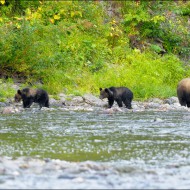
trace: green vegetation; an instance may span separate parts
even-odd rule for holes
[[[4,102],[8,99],[6,98],[12,98],[15,93],[15,90],[12,88],[13,82],[11,79],[8,79],[7,81],[0,79],[0,102]]]
[[[143,0],[135,1],[107,1],[103,2],[95,1],[48,1],[0,0],[0,77],[17,80],[22,79],[26,85],[31,84],[36,87],[41,86],[51,94],[55,95],[60,92],[76,94],[90,93],[99,94],[99,87],[120,86],[127,86],[135,93],[135,99],[146,99],[152,97],[158,97],[163,98],[176,95],[176,86],[179,80],[190,75],[188,63],[190,48],[190,33],[188,21],[188,17],[190,13],[190,2],[176,1],[147,1]],[[112,17],[108,13],[108,6],[112,5]],[[2,93],[0,98],[9,95]]]

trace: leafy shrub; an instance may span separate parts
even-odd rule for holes
[[[147,53],[141,53],[135,50],[128,55],[127,55],[124,63],[120,65],[112,65],[107,68],[102,74],[98,74],[95,76],[95,81],[97,81],[98,86],[104,87],[115,86],[126,86],[130,88],[134,93],[136,99],[146,99],[152,97],[158,97],[163,98],[176,95],[176,88],[177,84],[183,77],[185,73],[185,68],[183,68],[182,64],[178,58],[172,55],[161,57],[155,54]]]
[[[91,1],[87,3],[84,1],[43,1],[40,3],[28,5],[20,2],[21,15],[18,10],[14,13],[13,9],[14,3],[12,3],[8,6],[0,6],[1,11],[0,16],[0,75],[8,77],[17,77],[26,79],[26,82],[35,86],[42,86],[50,93],[55,95],[59,92],[78,94],[89,92],[99,94],[99,87],[118,86],[128,86],[135,93],[135,98],[144,99],[156,96],[162,98],[176,94],[176,85],[180,79],[190,74],[188,67],[184,67],[182,63],[174,54],[183,54],[188,57],[189,49],[189,33],[183,19],[179,19],[175,24],[175,18],[169,16],[169,12],[164,10],[168,7],[170,12],[173,8],[174,3],[163,2],[159,1],[122,1],[116,3],[123,5],[123,22],[119,22],[117,19],[109,17],[104,9],[104,5],[111,2],[98,3]],[[153,44],[155,38],[161,38],[162,44],[168,53],[161,57],[158,54],[161,50],[160,46]],[[143,48],[144,52],[130,47],[131,35]],[[145,47],[146,41],[151,42],[149,48]],[[41,84],[37,83],[39,80]]]

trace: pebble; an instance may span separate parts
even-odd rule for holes
[[[154,122],[162,122],[163,120],[164,119],[158,118],[154,118]]]

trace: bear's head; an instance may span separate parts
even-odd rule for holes
[[[100,94],[99,98],[101,99],[108,98],[113,96],[113,92],[108,88],[102,89],[103,88],[98,89],[100,90]]]
[[[14,97],[15,102],[20,102],[22,99],[22,94],[21,90],[18,90]]]

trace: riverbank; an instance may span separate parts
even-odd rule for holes
[[[86,94],[82,96],[66,95],[62,93],[60,93],[57,99],[53,98],[50,94],[50,108],[42,108],[42,110],[49,110],[49,111],[57,109],[61,111],[67,111],[71,110],[80,111],[91,111],[99,109],[100,110],[106,113],[123,112],[133,112],[149,110],[158,111],[180,110],[185,110],[189,111],[190,110],[186,107],[180,105],[177,97],[172,97],[165,99],[152,98],[148,100],[144,101],[132,101],[132,108],[131,110],[124,108],[126,107],[119,108],[116,102],[114,104],[112,108],[110,109],[107,107],[108,105],[107,99],[101,100],[97,97],[91,94]],[[0,113],[3,114],[10,114],[19,113],[25,110],[22,107],[22,102],[18,103],[15,103],[13,98],[11,98],[4,102],[0,102]],[[33,104],[30,109],[34,109],[38,108],[38,104],[34,103]]]
[[[154,98],[149,99],[145,101],[139,101],[133,100],[132,103],[132,109],[130,110],[124,107],[120,108],[118,106],[116,102],[114,102],[113,108],[109,109],[108,106],[108,100],[106,99],[101,100],[99,97],[92,94],[85,94],[81,96],[71,95],[73,94],[67,95],[63,93],[57,94],[56,99],[55,99],[53,95],[49,94],[50,100],[50,108],[44,108],[43,106],[42,110],[46,111],[50,110],[49,111],[57,109],[61,111],[67,111],[71,110],[76,111],[93,111],[98,109],[99,110],[106,113],[123,112],[130,112],[145,111],[149,110],[158,111],[181,110],[189,110],[188,108],[180,105],[177,97],[175,96],[164,99]],[[23,112],[25,110],[22,106],[22,102],[18,103],[14,102],[14,97],[10,97],[12,98],[7,98],[6,101],[2,102],[0,100],[0,114],[11,114]],[[15,92],[16,93],[18,89],[22,88],[20,83],[14,83],[11,87]],[[33,103],[31,107],[29,109],[33,110],[34,111],[39,107],[37,103]]]

